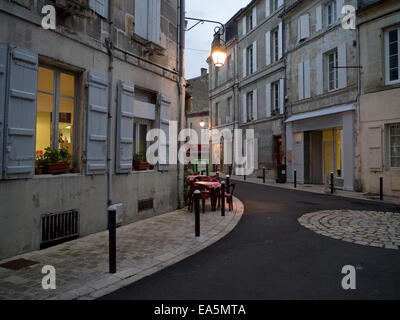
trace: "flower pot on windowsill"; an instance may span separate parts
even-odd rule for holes
[[[134,161],[134,169],[137,170],[147,170],[149,168],[149,164],[148,162],[138,161]]]
[[[65,162],[52,163],[46,164],[44,167],[43,172],[46,174],[58,174],[67,173],[70,171],[70,167],[69,163],[64,161]]]

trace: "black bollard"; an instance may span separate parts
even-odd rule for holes
[[[246,181],[246,174],[244,174],[243,179],[244,177],[244,181]]]
[[[206,175],[209,176],[210,176],[209,169],[209,165],[207,162],[206,167]]]
[[[194,199],[195,217],[195,235],[196,237],[200,237],[200,192],[199,190],[195,190],[194,193]]]
[[[265,168],[263,168],[263,184],[265,184]]]
[[[221,183],[221,216],[225,216],[225,183],[223,180]]]
[[[226,178],[226,186],[229,186],[230,184],[230,175],[227,175]]]
[[[228,172],[230,177],[232,174],[232,165],[230,165],[229,168]]]
[[[109,273],[116,273],[116,210],[114,209],[109,209],[108,212],[108,220],[109,242]]]
[[[332,171],[330,175],[330,180],[331,192],[333,195],[334,191],[334,182],[333,173]]]
[[[380,177],[380,200],[383,200],[383,177]]]
[[[294,173],[294,188],[297,188],[297,171],[295,168]]]

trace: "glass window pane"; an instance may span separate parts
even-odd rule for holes
[[[394,68],[390,70],[390,81],[394,81],[399,79],[399,75],[398,68]]]
[[[59,124],[58,128],[59,142],[59,149],[67,149],[72,156],[73,150],[73,128],[74,122],[73,124],[74,114],[74,99],[61,97],[60,99],[59,114]]]
[[[74,97],[74,93],[75,77],[71,75],[63,73],[61,73],[60,76],[60,93],[63,97],[64,96]]]
[[[52,113],[53,115],[53,95],[38,92],[37,97],[37,111],[36,134],[36,155],[40,155],[43,154],[46,148],[51,146],[53,126]]]
[[[146,137],[147,133],[147,125],[143,124],[140,124],[139,129],[139,153],[146,153],[147,145]]]
[[[398,40],[398,35],[397,30],[393,30],[389,32],[389,41],[390,43],[395,42],[399,41]]]
[[[39,67],[38,74],[38,90],[47,92],[52,93],[54,92],[54,71],[50,69],[42,67]]]

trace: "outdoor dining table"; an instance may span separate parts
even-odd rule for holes
[[[210,195],[212,211],[216,211],[216,205],[218,196],[218,192],[221,188],[221,184],[220,182],[208,181],[198,181],[200,182],[195,182],[195,185],[206,189],[210,191]]]
[[[193,180],[200,177],[201,178],[205,178],[208,176],[202,175],[189,175],[185,178],[187,179],[191,182],[195,181]]]

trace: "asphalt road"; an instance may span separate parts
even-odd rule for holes
[[[400,212],[400,207],[372,202],[277,188],[247,183],[238,183],[236,195],[244,202],[245,212],[236,228],[223,239],[199,253],[163,270],[104,297],[101,299],[161,299],[227,300],[244,299],[400,299],[400,251],[359,245],[346,242],[319,235],[299,224],[297,218],[306,213],[320,210],[335,209],[353,209]],[[356,290],[343,290],[341,286],[342,275],[341,270],[344,265],[352,265],[356,267]]]

